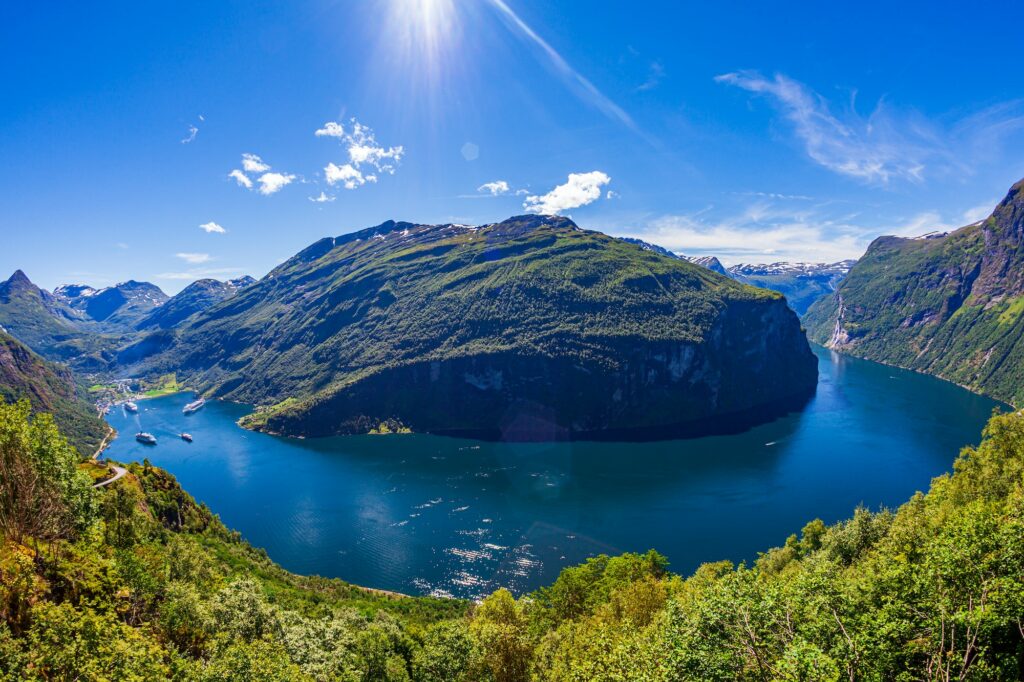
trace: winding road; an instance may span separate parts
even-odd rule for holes
[[[97,488],[106,486],[120,479],[127,473],[127,469],[114,465],[109,466],[114,470],[115,474],[114,476],[110,478],[93,485],[92,487]]]

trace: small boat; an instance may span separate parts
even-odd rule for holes
[[[138,413],[138,407],[136,403],[131,401],[124,402],[124,409],[130,413]]]
[[[190,443],[193,442],[193,438],[191,434],[187,433],[183,433],[179,435],[182,440]]]
[[[145,432],[137,433],[135,437],[138,442],[147,445],[155,445],[157,441],[156,437],[149,433]]]
[[[206,401],[203,397],[197,400],[186,405],[182,410],[185,415],[191,414],[197,411],[203,407]]]

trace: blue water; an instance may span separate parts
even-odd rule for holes
[[[108,421],[121,432],[106,454],[120,461],[148,459],[173,473],[187,490],[282,565],[295,572],[338,577],[357,584],[406,592],[475,596],[505,585],[518,593],[552,581],[560,569],[595,554],[657,549],[668,557],[674,570],[687,574],[703,562],[724,559],[748,561],[817,516],[830,523],[850,515],[857,504],[896,506],[927,486],[931,478],[949,470],[961,446],[978,442],[982,426],[997,403],[936,379],[817,349],[821,375],[816,396],[802,411],[740,434],[652,443],[491,443],[421,435],[368,436],[302,440],[281,438],[245,431],[234,424],[248,407],[211,401],[201,412],[185,417],[180,408],[193,397],[185,394],[140,402],[140,414],[112,413]],[[138,429],[154,432],[160,444],[149,448],[133,441]],[[195,436],[191,445],[176,437],[183,430]]]

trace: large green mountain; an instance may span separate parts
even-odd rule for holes
[[[154,333],[119,354],[123,372],[175,371],[209,395],[273,406],[248,421],[249,426],[286,434],[320,435],[361,432],[396,423],[415,430],[513,438],[556,438],[576,434],[606,435],[643,428],[645,433],[783,404],[814,391],[817,364],[795,318],[780,295],[748,287],[694,265],[579,227],[565,218],[524,216],[480,227],[389,222],[359,232],[318,241],[251,286],[176,329]]]
[[[1024,263],[1024,180],[1014,185],[989,218],[946,234],[910,239],[884,236],[874,241],[833,295],[816,303],[803,319],[812,339],[829,347],[863,357],[929,373],[1018,405],[1024,404]]]
[[[107,425],[97,414],[96,409],[87,398],[87,391],[75,380],[68,367],[46,361],[12,336],[0,330],[0,401],[13,402],[26,397],[31,403],[33,411],[51,413],[63,432],[82,455],[92,455],[108,431]]]

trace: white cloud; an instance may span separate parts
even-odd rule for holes
[[[542,214],[559,214],[565,211],[592,203],[600,198],[602,194],[602,187],[608,184],[612,178],[599,170],[586,173],[572,173],[565,184],[559,185],[543,196],[527,196],[523,204],[524,208],[529,211]]]
[[[371,164],[378,170],[393,174],[395,165],[399,163],[404,153],[404,146],[390,147],[386,148],[377,144],[373,130],[352,118],[351,123],[351,132],[344,138],[347,145],[350,161],[358,167],[364,164]]]
[[[324,192],[322,190],[319,196],[313,197],[307,197],[311,202],[320,203],[325,203],[332,202],[337,198],[333,196],[329,196]]]
[[[962,217],[967,224],[971,224],[983,220],[991,215],[995,206],[999,203],[999,199],[995,199],[969,209],[964,212]]]
[[[297,175],[270,171],[271,166],[263,161],[260,157],[254,154],[246,153],[241,156],[244,171],[236,169],[230,172],[228,177],[235,179],[240,186],[250,190],[254,188],[254,180],[246,173],[261,174],[255,177],[255,182],[259,184],[257,190],[260,194],[268,195],[274,194],[297,179]]]
[[[507,181],[501,180],[486,183],[477,188],[477,192],[484,192],[494,196],[496,196],[509,193],[510,187]]]
[[[181,141],[182,144],[186,144],[190,143],[195,140],[196,137],[199,130],[195,125],[190,125],[188,129],[189,133],[187,137],[183,138]]]
[[[640,92],[648,91],[657,87],[660,83],[665,74],[664,66],[658,61],[652,61],[649,66],[647,79],[635,89]]]
[[[656,218],[636,228],[623,230],[611,227],[610,232],[619,236],[636,237],[689,256],[714,255],[727,264],[786,261],[831,262],[860,257],[872,240],[882,235],[915,237],[934,232],[945,232],[957,227],[935,210],[926,210],[901,218],[845,213],[842,205],[825,201],[813,203],[756,198],[745,205],[739,206],[732,202],[723,210],[713,206],[685,215],[669,215]]]
[[[364,176],[362,172],[351,164],[346,164],[339,166],[331,162],[324,169],[325,178],[329,185],[334,185],[340,182],[347,189],[352,190],[368,182],[376,182],[378,178],[374,175],[368,175]]]
[[[869,182],[884,184],[896,178],[920,183],[928,162],[937,155],[944,154],[933,132],[920,125],[904,125],[880,102],[870,116],[864,118],[851,108],[841,118],[833,114],[827,101],[805,85],[780,74],[770,79],[757,72],[748,71],[721,75],[714,80],[758,94],[769,96],[793,126],[811,159],[832,171]]]
[[[285,174],[274,172],[266,172],[258,178],[260,186],[258,190],[260,194],[266,195],[270,195],[275,193],[295,180],[296,176],[292,174]]]
[[[220,233],[222,234],[226,232],[226,229],[217,223],[212,221],[199,225],[200,229],[201,229],[208,233]]]
[[[605,198],[608,199],[613,199],[620,198],[621,195],[619,193],[612,190],[608,190],[606,193]]]
[[[181,280],[192,281],[207,278],[228,278],[239,275],[245,272],[244,268],[235,268],[194,268],[187,271],[175,272],[168,272],[157,274],[154,278],[165,280]]]
[[[383,172],[390,174],[394,173],[404,154],[404,146],[383,147],[377,143],[373,130],[352,118],[347,130],[340,124],[331,121],[315,132],[316,136],[337,138],[346,149],[350,162],[340,165],[330,162],[324,169],[325,178],[329,185],[340,183],[347,189],[353,190],[369,182],[374,184],[378,179],[377,173]]]
[[[940,125],[913,111],[900,111],[880,100],[868,116],[863,116],[855,109],[853,96],[846,107],[836,107],[806,85],[781,74],[768,78],[755,70],[719,75],[715,80],[757,94],[767,96],[792,125],[795,134],[812,160],[831,171],[873,184],[885,185],[896,179],[921,184],[927,175],[971,172],[972,162],[989,161],[1005,136],[1024,127],[1021,100],[1000,104],[960,119],[952,125]]]
[[[249,153],[242,153],[242,161],[243,169],[248,173],[261,173],[270,170],[271,166],[263,162],[261,158],[257,155]]]
[[[330,121],[324,124],[323,128],[317,129],[314,134],[319,137],[331,137],[340,138],[344,137],[344,130],[342,125],[334,121]]]
[[[179,258],[190,264],[201,264],[211,260],[211,255],[204,253],[198,253],[180,252],[174,255]]]
[[[656,219],[640,229],[628,231],[618,236],[636,237],[689,256],[702,255],[714,255],[725,263],[790,261],[831,262],[858,257],[863,253],[866,243],[858,229],[805,215],[766,214],[762,211],[749,209],[738,215],[729,217],[717,222],[705,220],[693,215],[671,215]]]
[[[239,185],[247,189],[251,189],[253,186],[251,179],[245,175],[240,169],[234,169],[229,173],[228,177],[236,180]]]

